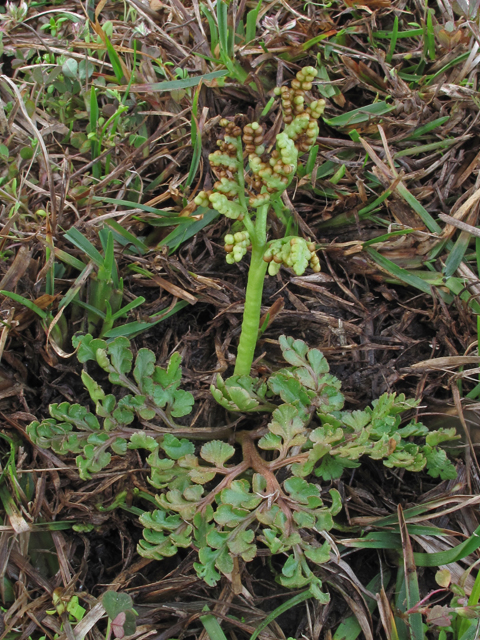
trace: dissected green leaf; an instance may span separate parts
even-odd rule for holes
[[[79,362],[84,363],[91,360],[96,361],[96,353],[98,349],[107,349],[107,343],[103,340],[96,338],[94,338],[89,334],[82,336],[74,336],[72,339],[73,348],[78,348],[76,355]]]
[[[290,447],[302,445],[306,442],[307,438],[305,434],[305,426],[303,421],[299,416],[299,411],[295,406],[287,404],[283,404],[274,411],[272,415],[272,420],[269,426],[270,432],[282,438],[284,447]]]
[[[139,350],[137,356],[133,373],[135,379],[141,391],[147,395],[151,395],[153,384],[152,376],[155,369],[155,355],[151,350],[143,348]]]
[[[181,356],[174,352],[166,368],[156,365],[156,355],[148,349],[139,349],[134,362],[129,340],[118,336],[110,344],[89,335],[75,339],[82,361],[96,361],[108,374],[110,385],[126,388],[118,401],[115,393],[109,393],[85,370],[81,378],[95,406],[96,415],[80,404],[61,403],[50,407],[51,419],[32,422],[26,429],[33,442],[42,448],[51,447],[57,454],[75,454],[81,478],[88,479],[108,465],[113,455],[122,456],[130,449],[149,450],[150,485],[157,489],[155,510],[139,516],[144,535],[137,548],[143,557],[160,560],[194,544],[198,550],[197,575],[213,587],[223,575],[231,576],[236,556],[249,563],[256,555],[259,541],[275,555],[287,557],[277,581],[288,589],[308,587],[321,603],[330,598],[309,566],[330,562],[330,544],[317,545],[310,533],[329,531],[343,506],[339,492],[332,488],[325,505],[320,485],[308,480],[319,476],[327,482],[340,478],[345,470],[359,467],[363,456],[382,461],[387,467],[418,471],[425,468],[432,477],[456,478],[456,469],[438,444],[458,438],[452,429],[430,432],[420,423],[401,424],[401,414],[418,403],[387,392],[363,410],[343,411],[344,400],[339,380],[329,373],[329,366],[319,349],[311,349],[301,340],[281,336],[280,344],[289,366],[274,372],[267,381],[245,376],[219,377],[212,393],[221,405],[231,411],[266,411],[272,419],[259,430],[237,432],[237,446],[220,440],[210,440],[200,445],[176,435],[172,418],[189,414],[193,403],[193,395],[181,389]],[[153,438],[157,423],[163,420],[171,431]],[[152,432],[142,431],[146,420],[151,422]],[[262,450],[276,452],[262,458]],[[236,455],[235,464],[226,464]],[[276,405],[279,397],[284,404]]]

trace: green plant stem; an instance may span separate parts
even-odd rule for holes
[[[262,259],[265,251],[265,244],[259,245],[256,241],[252,241],[252,252],[247,285],[245,304],[242,327],[234,373],[236,375],[250,375],[259,329],[261,310],[261,306],[264,281],[268,264]]]
[[[247,285],[244,311],[240,338],[234,374],[239,375],[250,375],[256,344],[258,338],[261,313],[261,306],[264,282],[268,264],[263,258],[267,246],[266,227],[269,204],[266,204],[258,208],[254,226],[247,212],[244,223],[250,235],[252,243],[252,253]]]

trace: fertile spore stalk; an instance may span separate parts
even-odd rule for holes
[[[270,154],[263,145],[264,129],[257,121],[247,125],[242,130],[228,119],[222,119],[220,124],[225,130],[224,139],[217,142],[219,149],[209,156],[211,166],[218,179],[212,191],[202,191],[195,199],[196,205],[211,207],[227,217],[242,222],[243,229],[225,236],[226,261],[230,264],[239,262],[251,247],[251,256],[242,327],[235,368],[235,375],[250,375],[259,328],[264,280],[267,271],[272,276],[278,273],[282,264],[293,269],[297,275],[302,275],[308,265],[318,273],[320,267],[314,244],[300,237],[291,236],[267,241],[267,216],[270,207],[281,206],[281,194],[290,184],[296,173],[299,155],[308,152],[314,144],[319,132],[317,120],[322,115],[325,105],[325,100],[312,101],[307,105],[305,101],[306,93],[311,90],[316,71],[314,67],[306,67],[297,73],[289,88],[285,86],[274,90],[281,98],[285,129],[276,136],[276,147]],[[248,156],[248,168],[244,168],[244,154]]]

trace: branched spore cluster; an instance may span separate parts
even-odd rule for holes
[[[315,100],[306,105],[306,95],[312,88],[312,82],[316,76],[316,70],[312,67],[306,67],[298,72],[290,87],[284,86],[274,92],[281,97],[284,125],[284,130],[276,136],[276,147],[269,151],[264,144],[265,128],[256,121],[241,128],[227,119],[221,119],[220,124],[224,129],[224,138],[216,143],[219,148],[209,156],[211,167],[217,178],[212,190],[202,192],[194,199],[198,206],[211,207],[227,217],[244,223],[244,228],[234,234],[230,233],[225,236],[226,259],[229,264],[240,261],[252,244],[259,240],[257,230],[252,225],[257,209],[264,207],[282,208],[281,194],[289,185],[296,174],[299,156],[311,150],[319,133],[318,120],[323,113],[325,100]],[[266,244],[263,253],[265,262],[269,263],[268,273],[275,276],[282,264],[293,269],[297,275],[301,275],[309,265],[314,272],[321,269],[315,250],[315,244],[300,237],[287,237],[280,240],[273,240]],[[249,159],[246,172],[244,166],[244,155]]]

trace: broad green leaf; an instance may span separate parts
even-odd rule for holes
[[[320,495],[318,487],[298,477],[290,477],[284,483],[284,488],[297,503],[306,505],[311,509],[315,509],[323,505]]]
[[[212,471],[208,468],[198,466],[194,468],[189,471],[189,476],[192,482],[199,484],[205,484],[213,480],[216,475],[216,471]]]
[[[200,456],[206,461],[217,467],[222,468],[224,467],[226,461],[232,457],[235,453],[234,447],[224,442],[218,440],[214,440],[203,445],[200,451]]]
[[[456,433],[456,429],[454,428],[442,428],[436,431],[428,432],[428,435],[426,437],[426,444],[434,447],[443,442],[457,440],[462,437]]]
[[[328,373],[330,369],[328,363],[323,355],[319,350],[315,349],[310,349],[307,354],[307,358],[315,373],[318,377],[322,374]]]
[[[251,493],[249,482],[245,479],[231,481],[230,486],[222,490],[220,494],[220,499],[221,503],[230,505],[233,507],[242,507],[249,510],[255,509],[262,501],[262,497]]]
[[[121,437],[115,439],[115,440],[111,445],[112,450],[118,455],[125,455],[125,454],[127,450],[127,441],[123,438],[119,438]]]
[[[226,504],[221,504],[217,509],[214,515],[214,519],[217,524],[221,525],[225,525],[231,528],[233,528],[239,524],[249,515],[249,511],[245,509],[235,508],[230,505]]]
[[[130,437],[130,441],[128,447],[130,449],[146,449],[150,451],[154,451],[158,446],[158,444],[154,438],[145,434],[142,432],[137,432]]]
[[[72,58],[67,58],[62,66],[62,72],[66,77],[74,79],[77,77],[78,69],[78,64],[76,60]]]
[[[195,447],[192,442],[184,438],[180,439],[180,440],[171,434],[165,434],[164,438],[160,446],[171,459],[178,460],[188,454],[193,454],[195,450]]]
[[[359,432],[370,422],[371,416],[367,411],[356,410],[356,411],[342,413],[341,418],[344,424],[353,429],[355,432]]]
[[[295,511],[293,515],[294,522],[298,525],[298,527],[306,529],[310,529],[314,527],[316,523],[316,518],[313,513],[309,513],[305,511]]]
[[[173,394],[173,401],[171,405],[171,415],[174,417],[181,417],[187,415],[191,412],[194,402],[193,396],[191,393],[181,389],[176,389]]]
[[[163,536],[163,534],[156,534],[155,538],[160,535],[163,539],[161,542],[155,539],[154,545],[145,540],[141,540],[137,546],[137,550],[142,557],[149,558],[155,560],[163,560],[164,557],[171,557],[177,554],[177,547],[171,542],[169,537]],[[150,536],[149,530],[145,530],[144,535],[148,531]]]
[[[119,613],[132,609],[133,605],[132,598],[127,594],[122,592],[118,593],[110,590],[103,593],[101,600],[106,612],[110,619],[115,619]]]
[[[259,447],[265,450],[276,450],[280,451],[282,448],[282,438],[270,432],[258,440],[258,447]]]
[[[355,461],[349,460],[345,458],[333,457],[327,454],[322,458],[321,463],[314,471],[314,473],[317,477],[321,477],[324,481],[328,481],[340,478],[342,475],[345,468],[358,468],[361,464]]]
[[[170,532],[174,531],[181,526],[183,522],[180,516],[176,514],[168,515],[166,511],[159,509],[152,512],[142,514],[139,519],[142,525],[147,529],[151,529],[158,532],[166,531]]]
[[[323,564],[330,561],[330,545],[328,542],[324,542],[322,546],[316,547],[309,545],[306,547],[304,549],[305,556],[310,560],[316,564]]]
[[[80,477],[84,480],[91,480],[91,473],[97,473],[107,466],[110,462],[111,458],[111,454],[100,449],[98,451],[95,446],[91,444],[87,444],[84,448],[83,452],[85,457],[77,456],[76,461]]]

